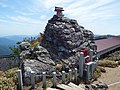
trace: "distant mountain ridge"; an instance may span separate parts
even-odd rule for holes
[[[5,36],[2,38],[10,39],[8,40],[18,41],[16,42],[21,41],[25,38],[38,37],[34,35],[12,35],[10,36]]]
[[[21,41],[25,38],[29,38],[33,37],[37,38],[39,36],[35,35],[12,35],[10,36],[6,36],[0,37],[0,55],[7,55],[11,54],[11,49],[10,51],[9,47],[14,47],[14,44],[16,47],[16,43],[19,41]],[[96,37],[98,39],[102,37],[102,38],[107,35],[97,35],[99,34],[95,35],[95,39]]]
[[[8,36],[0,37],[0,55],[7,55],[11,54],[10,46],[11,47],[13,47],[17,45],[16,43],[19,41],[21,41],[25,38],[37,37],[38,36],[26,35],[11,35],[13,36]]]
[[[0,38],[0,55],[7,55],[11,53],[10,49],[8,48],[10,47],[14,47],[12,46],[16,45],[16,42],[5,38]]]

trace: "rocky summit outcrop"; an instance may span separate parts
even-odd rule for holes
[[[78,66],[78,62],[80,58],[80,50],[81,50],[85,49],[89,51],[91,48],[95,53],[96,49],[96,46],[94,42],[94,35],[90,30],[86,30],[84,27],[79,25],[76,20],[67,18],[68,17],[64,17],[64,15],[58,16],[60,15],[54,15],[48,22],[45,28],[44,34],[40,37],[40,42],[39,40],[35,40],[34,43],[28,42],[21,42],[20,47],[21,52],[20,55],[20,59],[23,60],[23,67],[25,82],[28,83],[30,79],[30,72],[34,70],[35,74],[42,74],[42,71],[44,71],[48,73],[48,74],[52,74],[52,73],[55,69],[59,67],[58,71],[60,68],[64,69],[73,68]]]
[[[40,45],[47,49],[51,56],[54,62],[55,61],[62,61],[66,63],[68,65],[69,63],[69,65],[78,63],[80,50],[85,49],[89,50],[91,49],[95,51],[96,50],[96,46],[94,42],[94,36],[92,32],[88,30],[87,30],[82,26],[79,25],[76,20],[67,18],[67,17],[55,15],[48,21],[46,28],[45,29],[44,36],[42,42],[40,42]]]
[[[31,72],[34,72],[36,76],[35,75],[35,80],[38,81],[42,80],[41,79],[41,76],[37,76],[40,75],[42,75],[42,72],[46,72],[48,75],[52,75],[50,74],[55,70],[53,66],[55,65],[54,61],[52,60],[50,55],[48,51],[43,47],[38,44],[35,46],[31,46],[31,43],[29,42],[21,42],[20,47],[21,52],[20,55],[20,59],[22,60],[21,65],[22,66],[20,66],[23,72],[24,82],[24,83],[28,85],[29,83],[30,85],[31,76]]]

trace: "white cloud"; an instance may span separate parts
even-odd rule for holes
[[[44,27],[40,29],[42,29],[44,28],[46,23],[49,18],[51,18],[54,13],[54,8],[55,6],[59,6],[63,7],[65,11],[63,12],[67,18],[68,17],[73,18],[77,20],[78,22],[79,23],[87,26],[90,27],[95,28],[91,26],[97,25],[94,27],[99,27],[98,23],[108,23],[111,19],[111,23],[117,15],[119,17],[120,14],[118,8],[119,5],[116,6],[116,3],[114,3],[115,0],[28,0],[27,2],[26,0],[24,4],[22,1],[15,1],[16,3],[16,5],[12,4],[2,3],[0,1],[0,7],[8,7],[9,5],[9,10],[11,10],[10,15],[9,13],[4,15],[5,18],[1,18],[2,14],[0,17],[0,22],[7,22],[7,18],[8,19],[8,22],[18,23],[27,24],[32,27],[32,23],[35,26],[40,26]],[[30,1],[30,2],[32,1],[32,3],[26,3]],[[9,15],[7,17],[5,15]],[[23,7],[24,6],[26,7]]]
[[[41,15],[40,18],[42,20],[46,18],[48,16],[44,15]]]
[[[110,17],[114,17],[116,15],[112,12],[114,12],[114,8],[109,10],[109,8],[108,8],[110,3],[111,3],[115,0],[95,0],[95,1],[91,3],[91,2],[90,0],[86,0],[82,1],[84,0],[81,0],[77,1],[69,5],[65,8],[66,12],[65,10],[65,14],[69,15],[71,17],[75,18],[79,21],[84,22],[92,22],[98,19],[98,20],[101,19],[103,20],[110,19]],[[101,8],[102,6],[103,10],[98,9]]]
[[[16,11],[17,13],[21,15],[26,16],[34,15],[34,13],[30,12],[25,12],[17,10]]]
[[[10,22],[8,20],[0,19],[0,22]]]
[[[110,18],[115,16],[114,9],[115,8],[109,9],[110,8],[110,4],[116,0],[92,0],[94,1],[88,0],[43,0],[45,1],[40,0],[36,0],[34,4],[36,6],[38,6],[38,10],[40,10],[42,8],[47,11],[50,12],[52,8],[52,12],[53,11],[55,6],[60,6],[64,7],[65,11],[63,12],[66,14],[71,18],[75,18],[76,19],[80,22],[93,22],[98,19],[100,19],[104,21],[108,19],[110,19]],[[40,5],[41,3],[41,7]]]
[[[43,5],[43,7],[49,9],[55,7],[57,5],[62,6],[66,4],[68,4],[73,1],[75,0],[43,0],[45,1],[41,0],[36,0],[36,3],[35,4],[39,5],[39,3]]]
[[[7,7],[9,6],[5,4],[1,2],[0,1],[0,6],[4,8]]]
[[[10,19],[14,21],[22,23],[35,24],[40,24],[43,23],[39,20],[33,19],[28,17],[22,16],[13,16],[15,17],[11,16],[13,17],[7,17]]]

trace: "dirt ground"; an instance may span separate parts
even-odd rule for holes
[[[113,68],[107,68],[106,66],[105,70],[106,68],[106,73],[102,73],[101,77],[98,79],[98,81],[103,82],[104,82],[109,85],[109,86],[108,90],[120,90],[120,65],[119,67]],[[116,83],[118,84],[115,84]],[[113,86],[113,84],[114,84],[114,85]]]

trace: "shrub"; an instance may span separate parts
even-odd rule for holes
[[[97,67],[93,73],[93,77],[96,81],[98,77],[99,78],[101,75],[101,70]]]
[[[99,68],[101,72],[105,73],[106,71],[104,67],[98,66],[98,68]]]
[[[0,74],[0,90],[17,90],[17,84],[16,86],[17,80],[16,76],[17,78],[17,68],[14,68],[7,71],[3,72],[0,72],[1,76]]]
[[[19,47],[12,47],[14,48],[10,47],[11,52],[12,50],[12,55],[17,56],[20,54],[20,50]]]
[[[113,68],[118,67],[118,63],[114,61],[106,60],[105,59],[98,62],[99,67],[100,66],[107,67],[112,67]]]
[[[106,60],[115,61],[119,61],[120,60],[120,56],[111,56],[113,57],[109,57],[103,58]]]

